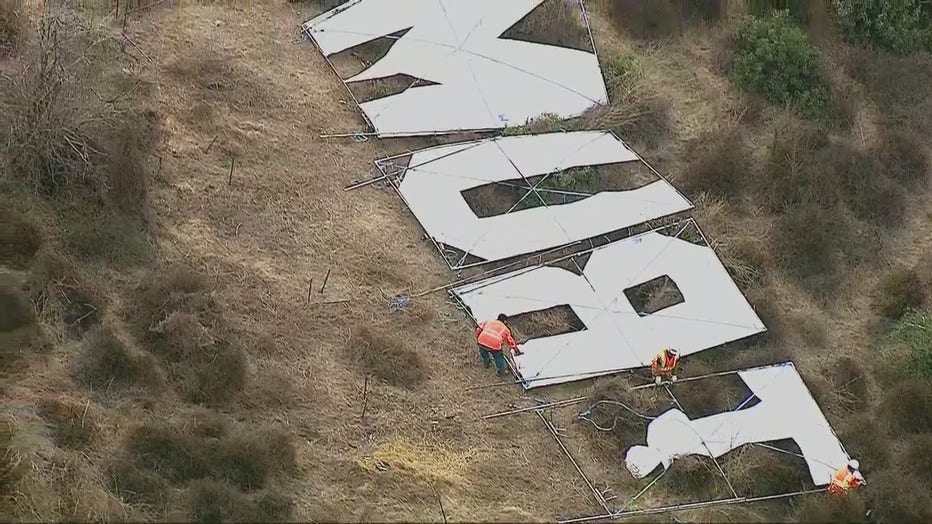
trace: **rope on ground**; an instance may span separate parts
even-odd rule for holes
[[[577,419],[586,421],[590,423],[600,431],[609,432],[614,430],[617,425],[618,419],[617,414],[613,419],[612,426],[608,428],[602,427],[591,418],[592,412],[594,408],[601,404],[606,404],[619,406],[638,417],[647,420],[653,420],[657,417],[648,416],[638,412],[621,402],[610,400],[600,400],[589,406],[585,411],[581,412],[577,415]]]

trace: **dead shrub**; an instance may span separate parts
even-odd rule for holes
[[[807,286],[810,291],[818,293],[834,289],[838,282],[840,265],[844,263],[844,251],[850,237],[850,225],[843,216],[829,210],[819,204],[805,204],[789,210],[779,217],[776,239],[773,245],[775,257],[778,263],[784,270]]]
[[[137,466],[155,472],[173,482],[180,482],[208,475],[210,467],[207,446],[202,440],[167,426],[143,425],[129,432],[126,446]]]
[[[676,385],[676,391],[677,397],[685,413],[692,419],[701,418],[725,411],[734,410],[740,407],[744,409],[754,405],[756,399],[751,398],[752,392],[738,375],[732,374],[719,377],[713,377]],[[691,370],[690,375],[694,375]]]
[[[646,435],[646,427],[651,417],[655,417],[672,406],[672,402],[665,392],[662,394],[653,388],[646,388],[638,390],[631,390],[632,385],[626,377],[617,377],[609,379],[597,381],[589,394],[592,407],[590,418],[601,427],[612,429],[607,433],[622,448],[644,442]],[[597,405],[598,401],[609,401]]]
[[[207,119],[195,121],[199,124],[209,124],[212,120],[215,106],[224,106],[239,112],[268,109],[278,105],[276,89],[272,81],[246,66],[234,56],[214,49],[205,49],[198,53],[189,54],[170,63],[164,68],[167,73],[193,90],[199,100],[206,104]]]
[[[646,316],[684,302],[683,296],[675,282],[665,275],[624,290],[626,297],[639,316]]]
[[[932,431],[932,384],[920,378],[907,378],[886,392],[881,404],[882,413],[896,430],[908,433],[926,433]]]
[[[815,495],[806,498],[797,511],[795,516],[796,522],[813,523],[868,523],[866,505],[860,495],[856,493],[850,493],[847,497]]]
[[[649,93],[643,85],[621,86],[613,91],[613,98],[610,105],[594,107],[581,117],[582,126],[588,129],[608,129],[613,131],[626,142],[638,148],[654,148],[663,143],[674,132],[672,101],[659,95]]]
[[[690,162],[676,181],[678,187],[689,194],[695,195],[701,192],[705,192],[724,197],[735,197],[740,189],[740,184],[749,177],[753,168],[750,161],[750,155],[744,134],[735,128],[722,131],[717,131],[694,140],[688,145]]]
[[[53,440],[57,446],[64,448],[77,449],[85,448],[92,443],[99,430],[93,413],[88,410],[89,404],[80,404],[61,399],[45,398],[38,403],[38,413],[49,425]]]
[[[0,503],[4,503],[6,498],[14,493],[14,488],[30,468],[17,447],[14,433],[16,429],[14,419],[9,415],[5,414],[0,417]]]
[[[806,490],[811,484],[811,478],[808,467],[804,459],[777,451],[753,445],[746,445],[725,455],[720,460],[720,464],[736,490],[749,496],[765,496]],[[799,447],[791,439],[777,442],[772,442],[768,445],[794,453],[801,454]]]
[[[804,203],[811,203],[830,208],[835,207],[839,201],[837,173],[835,169],[826,169],[817,157],[817,152],[822,152],[831,147],[825,130],[816,125],[789,119],[777,124],[768,153],[768,157],[757,183],[758,192],[763,202],[772,210],[778,211],[789,209]]]
[[[23,215],[7,210],[0,210],[0,265],[5,265],[18,269],[23,269],[28,266],[41,246],[43,241],[40,230]]]
[[[917,477],[894,470],[888,470],[871,476],[868,480],[868,486],[863,489],[863,495],[870,501],[871,513],[871,521],[881,524],[896,524],[908,522],[927,522],[932,521],[932,495],[928,489],[928,485],[923,484]]]
[[[884,173],[894,180],[904,185],[914,187],[918,185],[926,185],[929,180],[929,161],[925,152],[925,142],[921,136],[913,131],[897,127],[888,127],[883,129],[881,134],[872,150],[878,159]]]
[[[158,475],[138,468],[131,462],[127,460],[118,460],[108,469],[108,483],[112,492],[124,502],[130,504],[138,504],[159,505],[167,500],[170,487],[166,481]]]
[[[6,333],[36,325],[36,315],[33,305],[25,295],[18,289],[6,282],[0,280],[0,333]]]
[[[888,272],[882,278],[875,291],[874,306],[878,313],[887,318],[894,320],[900,319],[907,311],[920,307],[925,301],[925,292],[921,280],[915,270],[911,269],[904,270],[900,269]]]
[[[26,22],[25,18],[22,14],[23,5],[22,0],[5,0],[0,6],[0,56],[11,53],[15,50],[23,38],[26,28]]]
[[[913,438],[908,445],[904,457],[904,463],[908,469],[927,485],[932,485],[932,453],[928,452],[932,449],[932,434],[926,433]]]
[[[711,458],[693,455],[687,455],[674,461],[664,476],[658,483],[677,495],[695,497],[701,500],[709,500],[721,498],[729,493],[725,480]]]
[[[74,264],[69,259],[47,251],[41,251],[37,256],[28,282],[26,287],[39,315],[52,314],[59,316],[72,335],[79,336],[98,323],[106,307],[107,301],[103,292]]]
[[[247,496],[225,483],[202,479],[191,483],[188,491],[190,516],[197,522],[274,522],[286,520],[291,516],[292,500],[275,492],[267,492],[254,497]]]
[[[266,485],[268,478],[276,471],[293,472],[296,467],[296,450],[291,436],[282,430],[270,429],[257,432],[243,432],[231,435],[221,440],[215,456],[210,463],[215,477],[224,479],[232,484],[249,491],[262,488]]]
[[[676,0],[614,0],[609,3],[609,14],[619,29],[639,38],[653,40],[679,36],[684,30],[686,26],[698,23],[714,23],[724,18],[728,12],[728,2],[724,0],[696,0],[689,2],[683,2]]]
[[[135,289],[135,304],[133,320],[146,345],[156,354],[165,358],[183,396],[193,402],[211,405],[223,404],[236,398],[247,385],[249,378],[248,359],[242,347],[238,345],[236,335],[225,320],[225,311],[201,274],[188,267],[180,265],[153,271]]]
[[[137,466],[157,473],[175,483],[206,477],[225,480],[245,490],[254,490],[264,487],[271,476],[278,472],[291,473],[296,470],[296,451],[292,437],[281,429],[267,428],[256,431],[243,427],[231,432],[223,425],[210,424],[200,427],[193,423],[191,427],[157,426],[147,425],[136,428],[127,438],[127,447]]]
[[[138,353],[132,349],[119,337],[111,326],[104,326],[86,337],[83,343],[83,349],[76,367],[76,378],[86,386],[97,389],[122,388],[139,384],[143,385],[156,386],[161,380],[155,361],[148,355]]]
[[[412,347],[408,347],[404,341],[389,333],[373,330],[365,325],[355,328],[344,351],[347,358],[357,366],[363,373],[371,374],[392,385],[406,387],[413,387],[428,379],[428,369],[421,355]]]
[[[887,467],[890,461],[891,455],[889,444],[889,438],[884,429],[874,417],[858,417],[857,421],[853,421],[840,431],[839,437],[853,458],[857,458],[861,464],[861,471],[867,474],[879,471]]]

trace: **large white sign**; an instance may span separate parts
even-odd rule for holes
[[[572,381],[648,365],[651,358],[666,346],[676,347],[684,356],[765,331],[763,324],[732,280],[711,248],[655,232],[650,232],[605,245],[593,251],[581,276],[557,267],[542,267],[514,272],[454,289],[455,293],[470,310],[477,322],[493,318],[499,314],[514,315],[568,304],[586,327],[583,331],[530,340],[522,345],[524,355],[514,358],[527,388]],[[646,316],[640,316],[626,297],[625,290],[662,276],[668,276],[680,290],[684,301]]]
[[[511,137],[437,147],[416,152],[412,156],[399,189],[408,206],[427,232],[434,240],[488,261],[495,261],[556,247],[603,234],[689,209],[692,205],[666,181],[658,177],[652,183],[627,191],[605,191],[572,203],[537,207],[479,219],[462,196],[465,190],[492,183],[532,177],[576,167],[642,161],[627,146],[610,132],[590,131]],[[532,193],[524,198],[536,200],[538,196]]]
[[[832,474],[850,459],[792,363],[741,371],[737,373],[760,402],[754,406],[691,420],[681,411],[674,409],[666,412],[648,424],[646,446],[635,445],[626,452],[626,467],[637,478],[643,478],[659,466],[669,468],[676,458],[691,454],[718,457],[743,445],[786,439],[793,439],[799,447],[808,466],[813,483],[818,486],[829,484]]]
[[[401,93],[359,104],[378,133],[385,135],[418,135],[457,130],[499,129],[509,125],[520,125],[545,113],[555,114],[563,118],[577,116],[593,105],[607,103],[608,98],[596,55],[584,51],[499,38],[502,33],[543,2],[538,0],[355,0],[306,22],[305,29],[326,56],[405,29],[411,29],[394,44],[386,56],[361,73],[346,80],[350,82],[383,78],[403,74],[438,84],[411,88]]]

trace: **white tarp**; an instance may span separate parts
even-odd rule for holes
[[[560,246],[690,209],[693,205],[660,177],[647,185],[628,191],[606,191],[572,203],[537,207],[479,219],[469,206],[461,192],[471,188],[507,180],[527,178],[575,167],[642,161],[611,132],[587,131],[499,138],[442,146],[415,152],[411,158],[399,189],[408,206],[426,231],[434,240],[488,261],[500,260]],[[538,199],[532,193],[525,198]]]
[[[832,474],[850,459],[792,363],[741,371],[737,373],[760,402],[752,407],[721,413],[691,421],[682,411],[671,409],[649,423],[647,429],[647,446],[632,446],[625,457],[627,469],[637,478],[642,478],[661,465],[668,469],[675,458],[691,454],[718,457],[743,445],[786,439],[793,439],[799,447],[808,466],[813,483],[817,486],[829,484]]]
[[[500,314],[513,315],[565,305],[570,306],[585,326],[586,330],[526,341],[521,347],[525,354],[514,358],[527,388],[572,381],[643,366],[662,348],[672,346],[687,355],[765,331],[765,327],[729,276],[712,249],[656,232],[649,232],[594,249],[581,277],[558,267],[542,267],[517,271],[453,289],[478,322],[492,318]],[[635,310],[624,294],[624,290],[665,275],[674,281],[684,298],[683,302],[642,317]]]
[[[538,0],[357,0],[316,17],[305,24],[305,30],[327,56],[404,29],[411,29],[394,44],[386,56],[346,82],[376,79],[402,74],[439,84],[412,88],[401,93],[359,104],[379,134],[416,135],[459,130],[499,129],[509,125],[520,125],[547,112],[565,118],[577,116],[593,105],[607,103],[607,94],[596,55],[584,51],[499,38],[502,33],[543,2]]]

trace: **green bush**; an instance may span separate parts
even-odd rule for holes
[[[856,44],[869,46],[903,54],[907,54],[932,46],[932,31],[930,31],[929,21],[922,8],[923,0],[833,0],[836,22],[841,32],[848,41]]]
[[[830,105],[831,98],[820,57],[801,29],[792,22],[786,11],[780,11],[767,18],[754,18],[738,31],[738,48],[731,65],[731,71],[734,81],[743,88],[758,93],[772,103],[794,106],[808,117],[820,117]]]

